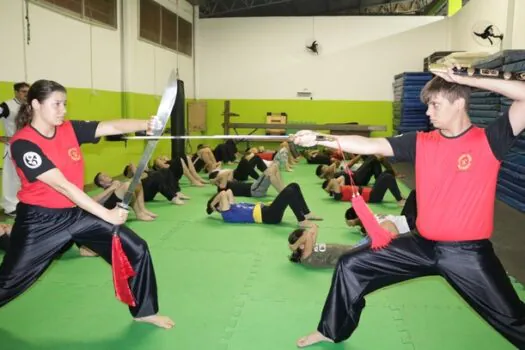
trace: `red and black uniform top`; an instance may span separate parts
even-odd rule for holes
[[[415,164],[416,188],[418,211],[416,225],[417,231],[425,238],[436,241],[463,241],[489,239],[493,230],[494,208],[498,173],[503,159],[517,138],[513,133],[508,112],[484,128],[473,126],[457,137],[446,137],[438,130],[427,132],[413,132],[388,138],[393,150],[395,161],[409,161]]]
[[[70,208],[76,206],[70,199],[37,178],[47,171],[56,168],[61,172],[67,180],[82,190],[84,186],[84,160],[79,146],[85,143],[97,143],[100,139],[95,137],[98,121],[65,121],[62,125],[55,127],[55,134],[51,137],[44,136],[31,126],[26,126],[17,132],[11,139],[11,149],[12,159],[21,182],[21,188],[17,195],[21,203],[49,208]]]

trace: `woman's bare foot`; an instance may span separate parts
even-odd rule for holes
[[[79,248],[79,251],[81,256],[86,257],[93,257],[98,256],[98,254],[87,248],[83,246]]]
[[[298,347],[302,348],[321,342],[328,342],[332,343],[334,342],[330,339],[326,337],[317,331],[315,332],[310,334],[306,336],[299,339],[296,343]]]
[[[161,328],[167,329],[171,329],[175,324],[169,317],[158,315],[152,315],[154,316],[150,316],[139,318],[134,318],[134,320],[138,322],[149,323]]]
[[[320,217],[315,215],[316,214],[310,213],[306,215],[305,214],[305,218],[308,220],[317,221],[321,221],[324,219]]]

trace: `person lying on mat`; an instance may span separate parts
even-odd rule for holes
[[[288,142],[281,142],[279,150],[276,152],[274,156],[273,161],[278,163],[280,167],[281,171],[283,169],[289,172],[293,171],[292,168],[293,165],[297,164],[297,160],[293,157],[290,151],[290,147]]]
[[[128,191],[131,181],[121,182],[102,172],[98,172],[94,178],[94,184],[98,187],[103,189],[102,192],[92,197],[97,202],[101,204],[108,209],[112,209],[116,207],[118,203],[122,202],[125,194]],[[146,209],[145,205],[143,185],[139,183],[136,188],[131,203],[131,208],[133,209],[138,220],[145,221],[151,221],[155,219],[157,215]]]
[[[192,161],[190,156],[186,155],[182,156],[178,159],[183,170],[183,175],[189,180],[191,184],[195,186],[202,187],[208,182],[201,178],[198,173]],[[158,157],[153,160],[152,170],[169,169],[173,161],[168,158],[168,157],[164,155]]]
[[[236,203],[235,198],[231,190],[224,190],[217,193],[207,202],[206,211],[209,216],[215,211],[221,214],[222,218],[225,222],[236,223],[247,223],[276,224],[281,223],[286,208],[291,207],[300,227],[307,227],[311,225],[310,220],[323,220],[312,214],[304,198],[299,185],[295,183],[291,183],[284,188],[276,197],[270,205],[266,205],[262,203]]]
[[[247,149],[242,157],[239,162],[237,166],[233,171],[233,179],[241,182],[243,181],[247,181],[249,177],[255,180],[259,179],[260,175],[256,169],[258,169],[262,173],[274,162],[268,162],[262,159],[253,152],[254,149]],[[224,169],[217,169],[209,173],[210,180],[215,177],[218,176],[219,172],[224,172]]]
[[[345,185],[344,177],[340,177],[336,179],[325,180],[322,184],[322,188],[336,200],[341,201],[350,201],[355,193],[360,193],[366,203],[378,203],[382,202],[387,190],[389,190],[395,198],[399,206],[404,206],[405,200],[402,196],[398,185],[394,176],[387,172],[383,172],[376,180],[373,186],[374,187]]]
[[[209,146],[204,144],[199,144],[197,147],[197,151],[191,158],[192,161],[197,172],[204,170],[205,173],[209,173],[214,170],[221,168],[222,163],[217,161],[213,152]]]
[[[285,187],[281,177],[278,164],[275,163],[270,165],[256,181],[252,183],[236,181],[233,177],[233,169],[226,169],[210,174],[210,182],[217,186],[218,191],[225,190],[231,190],[234,196],[249,197],[265,197],[271,184],[274,187],[278,193]]]
[[[351,174],[353,182],[357,185],[362,186],[367,186],[373,176],[376,180],[383,171],[382,164],[375,155],[371,155],[369,156],[363,156],[355,157],[347,164],[346,168],[351,169]],[[327,180],[341,176],[342,174],[347,172],[342,167],[338,170],[337,166],[339,166],[336,162],[336,165],[327,166],[325,165],[319,165],[316,170],[316,175],[321,178]],[[360,160],[364,160],[362,163],[357,169],[353,166]]]
[[[144,193],[144,201],[146,202],[153,201],[155,197],[159,192],[169,201],[175,204],[180,205],[185,204],[184,199],[188,199],[190,198],[180,192],[180,187],[178,181],[177,182],[169,169],[162,169],[161,170],[144,172],[141,177],[141,182]],[[131,178],[135,175],[136,167],[132,162],[131,164],[126,165],[123,171],[123,175],[128,178]]]
[[[407,198],[400,215],[380,214],[376,214],[374,215],[377,221],[381,224],[384,222],[389,222],[396,227],[397,233],[403,234],[414,230],[417,216],[417,210],[415,190],[412,190]],[[351,227],[359,226],[362,234],[366,237],[367,233],[356,213],[355,209],[351,206],[345,213],[345,221],[348,226]]]
[[[339,161],[339,159],[337,158],[332,156],[331,152],[325,152],[321,150],[316,149],[314,150],[304,150],[302,153],[306,160],[308,164],[330,165],[335,162]]]
[[[354,245],[346,244],[322,243],[317,243],[318,229],[318,225],[312,225],[308,228],[302,228],[294,230],[289,236],[288,241],[288,246],[292,253],[289,258],[289,261],[313,268],[335,268],[338,261],[341,256],[351,251],[364,247],[368,247],[370,240],[367,236]],[[389,231],[394,235],[398,235],[410,232],[410,230],[406,231],[403,226],[401,232],[395,222],[388,220],[384,220],[380,222],[381,227]]]

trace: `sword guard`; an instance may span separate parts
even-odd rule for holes
[[[124,204],[123,202],[119,202],[118,204],[117,202],[117,206],[122,209],[129,211],[129,205]]]

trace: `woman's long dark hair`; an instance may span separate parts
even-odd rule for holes
[[[304,234],[305,230],[306,229],[295,229],[289,236],[288,241],[290,245],[292,245],[297,242],[298,239]],[[293,251],[291,256],[289,257],[290,261],[294,262],[295,263],[299,263],[301,259],[303,253],[303,249],[299,248],[298,248],[294,251]]]
[[[18,131],[31,123],[33,116],[32,101],[36,99],[39,103],[43,103],[47,99],[48,99],[53,92],[61,92],[66,93],[65,87],[58,83],[54,81],[48,80],[39,80],[32,84],[28,92],[27,98],[27,102],[22,104],[18,113],[15,119],[15,123]]]

